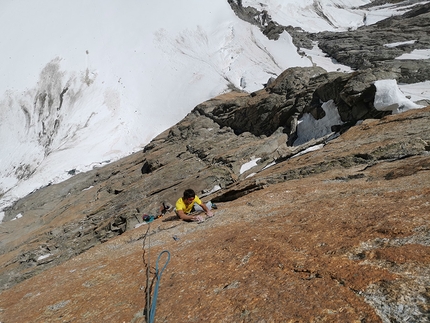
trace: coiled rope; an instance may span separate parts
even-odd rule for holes
[[[153,323],[155,319],[156,308],[157,296],[158,298],[159,283],[161,279],[162,274],[168,263],[170,259],[170,254],[167,250],[163,250],[159,255],[156,262],[156,275],[153,279],[157,279],[154,291],[151,307],[149,314],[149,323]],[[165,263],[160,272],[159,267],[159,261],[161,257],[165,252],[167,254],[167,258]]]
[[[143,248],[145,248],[145,242],[148,238],[148,248],[147,252],[148,256],[147,267],[147,274],[146,291],[147,295],[146,300],[147,301],[146,308],[146,314],[144,313],[147,323],[153,323],[155,319],[156,308],[157,296],[158,298],[159,283],[161,279],[162,274],[167,265],[170,260],[170,253],[166,250],[162,251],[159,255],[156,262],[156,269],[155,276],[150,285],[150,269],[151,265],[150,260],[151,256],[150,255],[151,244],[150,237],[150,223],[148,223],[148,228],[145,235],[145,239],[143,243]],[[160,272],[159,268],[159,263],[160,259],[165,252],[167,254],[167,258],[165,263]],[[151,288],[154,284],[155,279],[157,280],[156,282],[151,305]],[[143,258],[145,258],[145,254],[144,252]]]

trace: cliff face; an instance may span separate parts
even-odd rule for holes
[[[429,256],[430,130],[430,107],[394,115],[374,108],[375,81],[381,79],[422,81],[423,74],[409,73],[412,62],[392,59],[360,67],[353,73],[329,73],[318,67],[289,69],[259,91],[250,94],[231,92],[198,105],[186,118],[154,139],[143,151],[87,173],[78,174],[69,180],[34,192],[7,210],[0,237],[1,252],[0,257],[0,321],[8,322],[142,322],[148,286],[147,267],[151,267],[151,282],[154,275],[157,257],[162,250],[169,250],[171,257],[160,284],[157,307],[157,320],[169,322],[396,322],[427,322],[429,318]],[[217,202],[216,216],[200,224],[178,221],[171,211],[149,224],[142,220],[142,214],[158,215],[163,202],[171,206],[189,186],[204,200]],[[327,115],[322,102],[334,102],[341,119],[325,136],[293,146],[297,135],[297,120],[308,114],[319,121]],[[416,19],[430,12],[427,4],[407,16]],[[400,33],[399,19],[390,19],[383,24]],[[321,34],[328,52],[334,46],[329,34]],[[420,33],[418,45],[423,44],[428,33]],[[249,161],[255,162],[251,168],[242,168]],[[18,213],[24,216],[10,222]],[[428,70],[428,61],[420,62]]]

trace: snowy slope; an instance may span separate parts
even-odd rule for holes
[[[243,7],[251,6],[259,10],[266,10],[273,20],[282,25],[287,26],[299,27],[308,32],[331,31],[343,31],[349,29],[355,29],[361,26],[373,24],[390,16],[404,13],[411,5],[406,1],[402,4],[386,4],[368,9],[359,8],[372,2],[371,0],[296,0],[289,1],[277,0],[269,0],[265,1],[255,0],[242,0]]]
[[[75,172],[84,171],[114,160],[140,149],[159,133],[181,120],[194,106],[225,91],[232,86],[251,92],[258,89],[272,76],[276,76],[290,66],[312,66],[311,60],[298,55],[289,35],[285,32],[277,42],[266,39],[257,28],[237,19],[226,0],[207,1],[191,0],[153,2],[148,1],[92,0],[59,1],[55,0],[2,0],[0,6],[0,133],[0,210],[15,200],[40,187],[63,180]],[[370,1],[335,0],[315,1],[308,0],[268,1],[242,1],[245,6],[264,7],[280,24],[298,26],[310,31],[343,29],[363,25],[366,12],[355,7]],[[402,13],[388,7],[382,7],[367,14],[367,20],[377,21],[391,15]],[[329,60],[315,50],[307,53],[319,59],[313,60],[328,70],[335,69]]]

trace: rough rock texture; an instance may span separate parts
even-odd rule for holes
[[[329,73],[318,67],[288,69],[260,90],[250,94],[231,92],[199,104],[186,118],[157,137],[140,152],[103,167],[79,174],[62,183],[45,187],[20,200],[7,210],[5,220],[0,227],[0,322],[142,322],[146,299],[148,258],[152,280],[157,255],[166,248],[172,256],[161,281],[156,321],[180,322],[428,322],[430,318],[429,226],[430,160],[430,107],[391,116],[374,108],[375,80],[388,78],[411,83],[427,79],[426,74],[410,72],[415,63],[426,69],[428,62],[398,61],[392,57],[427,43],[428,5],[423,4],[399,19],[392,18],[380,23],[376,29],[371,26],[339,36],[345,38],[338,49],[331,33],[309,35],[299,32],[303,44],[317,39],[346,63],[353,64],[361,56],[344,54],[364,46],[363,55],[370,64],[358,65],[354,73]],[[171,212],[148,225],[142,221],[142,214],[158,215],[162,201],[171,206],[188,187],[194,188],[203,199],[215,201],[219,207],[215,217],[200,224],[178,221]],[[331,100],[337,105],[343,124],[331,126],[333,132],[295,147],[297,120],[308,112],[317,120],[325,116],[321,103]],[[396,52],[388,59],[372,58],[363,36],[383,29],[387,35],[377,49]],[[415,35],[420,38],[412,46],[385,48],[384,43],[406,40]],[[247,9],[243,17],[259,17],[261,25],[270,26],[270,17]],[[242,165],[256,157],[260,158],[252,168],[241,172]],[[324,148],[297,156],[317,143]],[[409,28],[416,32],[396,38]],[[231,1],[232,6],[241,6],[241,1]],[[24,217],[10,222],[20,212]]]
[[[172,220],[171,212],[151,223],[127,232],[0,293],[1,322],[146,322],[143,314],[146,303],[147,267],[149,258],[151,282],[154,275],[157,258],[162,250],[169,250],[171,258],[160,280],[155,321],[172,322],[423,322],[429,321],[430,259],[429,197],[430,191],[430,133],[428,129],[430,111],[430,107],[376,120],[369,120],[352,128],[317,151],[289,159],[205,197],[219,202],[216,216],[200,224]],[[128,168],[123,165],[118,175],[124,179],[134,174],[140,180],[121,187],[124,205],[128,194],[138,195],[147,178],[137,166],[142,164],[141,155],[137,154],[127,159]],[[84,196],[95,197],[97,185],[75,201],[74,212],[78,213],[77,204],[90,206],[95,200],[83,201]],[[159,269],[166,263],[166,253],[159,260]],[[107,183],[116,187],[112,177]]]
[[[403,10],[411,9],[402,15],[389,18],[372,25],[366,25],[357,29],[344,32],[323,32],[315,34],[308,33],[299,28],[290,26],[282,26],[271,18],[265,10],[260,11],[251,7],[243,7],[240,1],[229,0],[230,5],[239,18],[258,26],[268,38],[276,40],[282,32],[286,31],[293,37],[293,41],[300,53],[302,48],[312,48],[315,43],[329,56],[334,58],[339,62],[358,70],[373,68],[380,68],[398,75],[394,78],[403,83],[412,83],[425,81],[430,79],[430,59],[425,60],[395,59],[403,54],[410,53],[414,50],[430,49],[430,3],[422,3],[418,1],[373,1],[364,7],[370,7],[391,2],[403,7]],[[394,43],[405,43],[398,46],[386,46]],[[322,11],[320,15],[331,23]],[[362,21],[366,21],[365,15]],[[314,5],[318,6],[317,0]]]
[[[430,80],[430,59],[424,60],[401,60],[395,59],[403,54],[412,52],[413,50],[430,49],[430,3],[426,4],[420,5],[400,16],[392,17],[370,26],[366,26],[350,32],[334,33],[326,32],[317,34],[315,38],[318,42],[318,46],[330,56],[334,58],[341,63],[354,68],[359,69],[378,67],[396,72],[399,76],[398,81],[404,83],[412,83]],[[392,47],[385,46],[394,43],[411,42],[415,42]]]
[[[349,74],[339,73],[326,73],[320,68],[293,68],[284,72],[265,89],[249,95],[242,93],[229,93],[200,104],[182,121],[153,140],[143,151],[102,168],[78,175],[63,183],[46,187],[22,199],[6,211],[6,220],[14,218],[19,212],[25,216],[21,219],[5,223],[0,243],[2,250],[0,257],[4,266],[0,268],[0,279],[3,289],[70,258],[131,228],[141,219],[143,213],[156,214],[163,200],[172,205],[185,188],[191,187],[200,192],[208,192],[216,186],[224,188],[260,170],[274,162],[280,162],[313,145],[327,141],[327,136],[296,147],[288,146],[296,136],[293,126],[304,113],[310,113],[317,119],[325,116],[320,106],[322,101],[334,100],[346,124],[333,126],[333,131],[343,131],[362,118],[380,117],[389,113],[375,110],[373,106],[374,87],[372,82],[385,73],[378,70],[369,70]],[[256,166],[242,173],[239,168],[256,156],[260,158]],[[38,260],[40,256],[48,255],[52,256]]]

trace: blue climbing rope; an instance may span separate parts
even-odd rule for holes
[[[151,307],[149,314],[149,323],[153,323],[155,319],[156,307],[157,297],[158,295],[159,283],[161,279],[162,274],[168,263],[170,259],[170,254],[167,250],[163,250],[159,255],[156,262],[156,277],[153,279],[157,279],[154,291]],[[159,269],[159,261],[161,257],[165,252],[167,254],[167,258],[165,263],[160,272]]]

